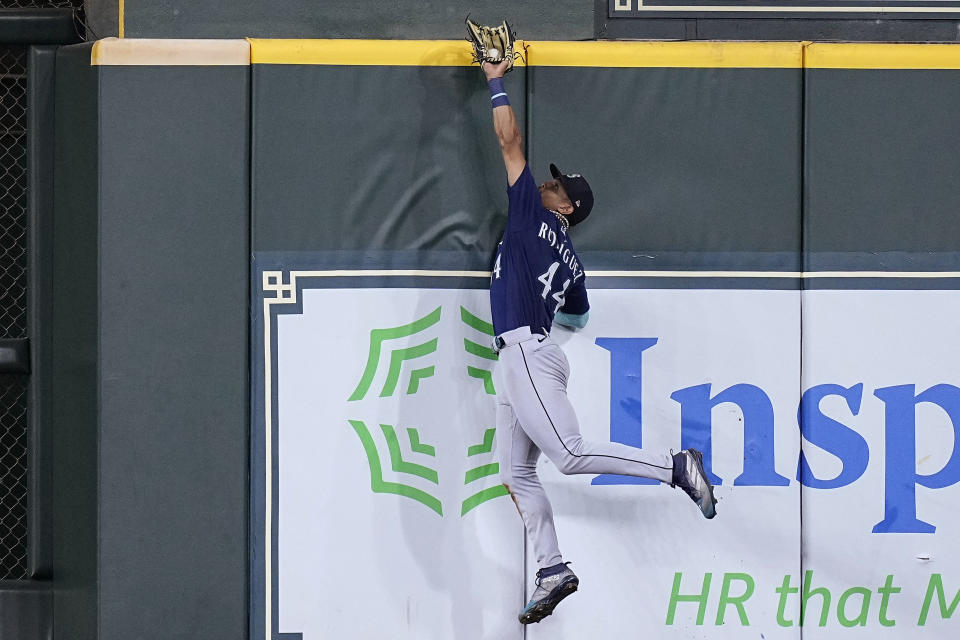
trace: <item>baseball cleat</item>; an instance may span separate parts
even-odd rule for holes
[[[564,564],[542,569],[537,572],[536,583],[537,587],[530,601],[519,615],[519,621],[523,624],[537,623],[551,614],[558,604],[565,598],[577,590],[579,581],[576,575]]]
[[[714,496],[713,489],[704,469],[701,452],[695,449],[687,449],[673,455],[674,469],[672,487],[679,486],[699,507],[705,518],[712,519],[716,514],[716,500]]]

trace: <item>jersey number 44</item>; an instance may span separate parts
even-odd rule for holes
[[[558,261],[554,261],[545,272],[536,278],[543,286],[541,295],[545,301],[551,294],[554,278],[561,263]],[[564,297],[567,289],[571,283],[571,279],[567,278],[564,282],[562,288],[552,294],[552,298],[557,302],[553,314],[557,313],[564,303]],[[499,280],[501,271],[501,254],[498,254],[494,265],[492,277]]]

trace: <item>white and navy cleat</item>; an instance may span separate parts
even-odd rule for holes
[[[519,621],[523,624],[537,623],[551,614],[558,604],[565,598],[577,590],[579,583],[577,576],[564,563],[541,569],[537,572],[536,587],[530,601],[519,615]]]
[[[712,519],[716,514],[716,500],[714,496],[713,489],[704,469],[701,452],[695,449],[687,449],[673,455],[674,469],[672,486],[679,486],[698,506],[705,518]]]

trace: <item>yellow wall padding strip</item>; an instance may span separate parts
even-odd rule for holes
[[[937,44],[821,43],[811,43],[806,48],[806,67],[818,69],[960,69],[960,44]]]
[[[528,42],[528,65],[533,66],[619,67],[738,68],[800,68],[802,64],[802,44],[798,42],[735,42],[701,41],[667,42],[610,41],[559,42],[545,41]]]
[[[346,65],[369,66],[469,66],[473,64],[471,47],[467,41],[447,40],[371,40],[355,39],[305,40],[249,39],[251,46],[251,61],[255,64]],[[522,51],[523,41],[516,41],[515,50]],[[522,60],[517,59],[515,64],[522,65]]]
[[[97,41],[93,46],[91,56],[91,66],[130,66],[248,66],[250,62],[250,45],[244,40],[156,39],[107,38]]]
[[[649,41],[517,41],[516,50],[523,53],[529,66],[583,67],[738,68],[887,69],[960,69],[960,44],[826,43],[789,42]],[[335,40],[251,39],[245,40],[129,39],[107,38],[94,43],[91,61],[93,65],[238,65],[258,64],[410,66],[473,66],[470,44],[464,40],[375,40],[343,39]]]
[[[619,42],[592,41],[583,42],[517,41],[516,50],[525,53],[527,65],[546,66],[618,67],[799,68],[802,63],[802,45],[798,42]],[[472,64],[470,45],[465,41],[389,40],[289,40],[251,39],[251,62],[260,64],[415,66],[468,66]]]

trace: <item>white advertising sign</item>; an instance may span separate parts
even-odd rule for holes
[[[801,590],[784,596],[794,600],[810,592],[803,638],[960,638],[960,557],[955,544],[960,531],[960,388],[960,337],[955,320],[960,309],[960,291],[809,291],[804,293],[804,462],[803,522],[804,566],[810,580],[794,578],[790,588]]]
[[[554,509],[561,550],[581,580],[580,589],[543,622],[525,629],[515,619],[532,590],[535,570],[519,516],[499,480],[494,396],[498,382],[486,290],[414,288],[323,288],[267,291],[256,355],[263,358],[263,424],[253,432],[263,442],[263,459],[253,470],[263,478],[265,507],[252,526],[264,545],[262,609],[271,628],[290,638],[412,639],[767,638],[951,638],[960,637],[960,560],[950,544],[960,533],[960,437],[960,340],[956,328],[960,291],[591,290],[591,321],[583,331],[553,330],[572,366],[569,393],[586,439],[616,441],[653,450],[700,448],[717,487],[718,517],[708,522],[681,491],[622,477],[564,476],[542,459],[539,472]]]

